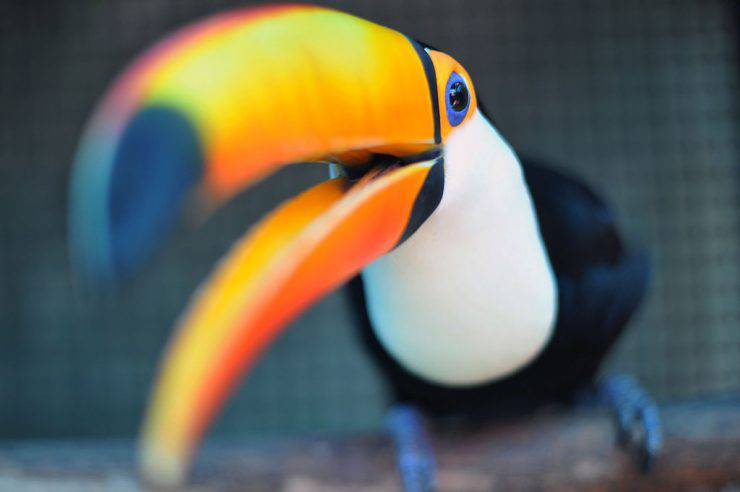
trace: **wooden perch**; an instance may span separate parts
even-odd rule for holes
[[[675,404],[661,408],[666,437],[663,451],[650,474],[640,475],[630,455],[615,446],[614,426],[606,413],[594,411],[558,413],[548,412],[472,432],[436,436],[434,443],[439,465],[439,490],[453,492],[477,491],[560,490],[740,490],[740,396],[721,400]],[[243,491],[336,492],[340,491],[375,492],[399,490],[391,443],[382,434],[334,439],[302,440],[252,440],[242,444],[209,442],[200,453],[192,482],[187,489],[194,491],[226,490]],[[133,441],[92,441],[25,441],[0,443],[0,490],[54,490],[52,486],[66,490],[139,490],[134,471]]]

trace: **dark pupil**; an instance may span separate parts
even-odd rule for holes
[[[468,103],[468,92],[466,86],[460,81],[456,82],[450,87],[448,96],[451,108],[455,111],[462,111],[467,107]]]

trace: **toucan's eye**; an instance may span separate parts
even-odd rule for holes
[[[452,126],[458,126],[464,119],[468,110],[470,102],[470,95],[465,80],[458,73],[453,72],[448,80],[446,88],[446,99],[447,115],[449,122]]]

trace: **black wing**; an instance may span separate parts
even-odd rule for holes
[[[363,343],[390,383],[395,400],[413,402],[433,414],[471,414],[487,416],[520,412],[548,401],[569,399],[577,391],[592,382],[602,360],[644,295],[649,275],[649,266],[645,254],[627,250],[619,236],[612,213],[600,199],[582,183],[530,160],[523,162],[524,175],[532,195],[541,231],[557,280],[559,291],[559,308],[554,335],[542,353],[530,364],[518,372],[504,379],[472,388],[460,389],[436,385],[414,376],[399,365],[383,348],[374,335],[364,304],[364,293],[360,277],[351,280],[348,290],[357,318]]]
[[[644,296],[650,275],[649,261],[645,252],[631,250],[625,247],[618,231],[613,213],[596,194],[582,183],[531,160],[525,160],[523,164],[524,174],[534,202],[542,235],[557,279],[559,291],[559,309],[554,337],[538,359],[524,371],[535,376],[553,374],[551,384],[544,389],[549,396],[569,396],[576,390],[591,382],[602,360],[623,329]]]

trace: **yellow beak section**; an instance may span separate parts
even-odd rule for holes
[[[387,28],[336,11],[307,7],[294,7],[227,29],[164,63],[149,77],[145,91],[146,104],[176,107],[197,127],[207,160],[206,189],[218,196],[228,195],[245,183],[274,170],[275,165],[356,149],[397,144],[433,144],[433,118],[428,90],[425,72],[413,46],[405,36]]]
[[[95,113],[85,133],[75,161],[70,217],[72,249],[80,266],[94,280],[115,278],[132,271],[151,254],[189,197],[205,198],[208,205],[220,202],[285,164],[375,152],[402,155],[419,153],[435,143],[435,118],[427,73],[413,43],[398,32],[334,10],[308,6],[290,5],[231,11],[200,21],[171,35],[135,61],[115,83]]]
[[[345,281],[374,259],[393,248],[400,240],[409,222],[416,198],[434,164],[431,160],[391,170],[371,172],[351,188],[342,177],[318,185],[284,204],[251,230],[231,251],[201,289],[181,321],[164,359],[144,427],[141,443],[141,463],[145,478],[157,484],[176,484],[183,480],[195,445],[235,384],[271,340],[310,303]]]

